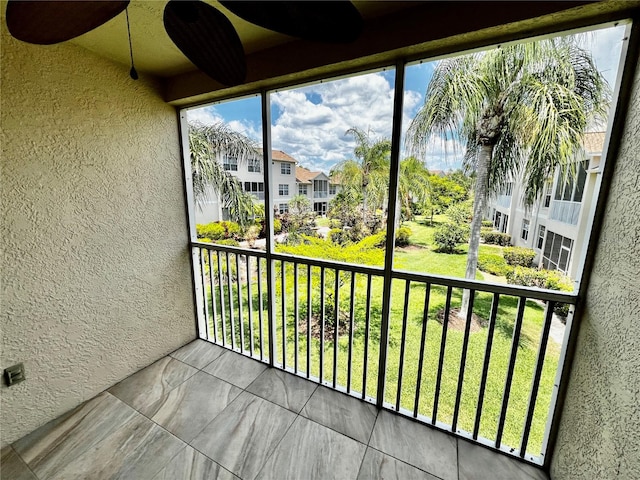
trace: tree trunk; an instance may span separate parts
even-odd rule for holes
[[[489,167],[493,152],[494,145],[481,145],[478,154],[478,159],[476,171],[476,180],[474,191],[473,216],[470,230],[469,246],[465,279],[475,279],[478,261],[478,254],[480,239],[480,232],[488,195],[488,181]],[[468,309],[470,294],[470,290],[464,290],[460,312],[460,317],[466,317]]]

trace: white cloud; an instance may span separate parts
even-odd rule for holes
[[[204,125],[209,125],[217,123],[224,120],[214,109],[213,107],[206,107],[193,109],[187,111],[187,119],[189,123],[200,123]]]
[[[393,88],[381,73],[372,73],[276,93],[271,96],[276,120],[272,126],[272,139],[273,147],[287,152],[307,167],[327,171],[338,162],[353,157],[355,142],[353,136],[344,134],[349,128],[356,127],[364,131],[369,131],[374,138],[391,138],[393,111]],[[408,126],[409,114],[421,100],[420,94],[413,91],[405,91],[403,128]]]
[[[625,31],[625,25],[620,25],[617,27],[598,30],[590,33],[587,37],[587,43],[586,47],[591,50],[593,59],[597,67],[605,77],[613,89],[621,55],[622,41]]]

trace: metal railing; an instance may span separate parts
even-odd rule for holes
[[[577,202],[556,200],[552,200],[549,215],[550,219],[565,223],[572,225],[577,225],[581,207],[581,202]]]
[[[543,463],[554,411],[568,334],[561,347],[550,340],[554,308],[562,304],[574,305],[578,298],[573,294],[392,270],[388,335],[381,335],[384,269],[329,261],[194,242],[193,249],[201,337],[264,362],[451,433],[536,464]],[[470,300],[466,315],[449,316],[461,307],[462,291],[469,290]],[[268,281],[267,264],[272,261],[273,282]],[[269,317],[267,305],[269,298],[276,299]],[[375,398],[379,386],[383,385],[384,399]],[[381,349],[381,338],[388,338],[387,348]],[[567,321],[568,332],[572,324],[570,314]]]

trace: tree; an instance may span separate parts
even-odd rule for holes
[[[424,104],[409,126],[407,139],[413,149],[423,152],[431,136],[461,139],[466,146],[465,165],[476,172],[473,213],[466,273],[468,280],[476,277],[481,223],[488,196],[496,192],[511,178],[522,178],[524,189],[523,202],[530,207],[541,193],[545,182],[559,166],[566,172],[570,169],[571,161],[580,149],[584,133],[592,118],[603,117],[609,96],[607,83],[596,68],[589,53],[581,47],[576,36],[506,46],[489,51],[443,60],[437,66],[427,89]],[[468,305],[468,291],[464,292],[462,309],[463,315]]]
[[[232,130],[221,122],[211,125],[189,124],[189,136],[191,169],[194,197],[196,204],[200,210],[213,192],[230,211],[233,218],[243,225],[247,224],[253,213],[253,203],[250,195],[245,193],[239,180],[225,169],[219,159],[226,156],[236,158],[240,164],[245,162],[247,158],[255,156],[259,151],[255,142],[249,138]]]
[[[408,212],[400,217],[412,218],[413,213],[412,208],[413,203],[425,204],[430,198],[430,175],[423,162],[412,156],[405,159],[400,162],[400,166],[398,192],[398,197],[400,204],[401,212]]]
[[[332,177],[339,179],[343,195],[352,199],[361,198],[363,222],[366,224],[367,209],[375,209],[381,207],[388,192],[389,171],[391,144],[390,139],[372,139],[369,132],[365,132],[354,126],[346,131],[345,135],[353,135],[357,141],[354,150],[354,154],[357,160],[349,159],[339,163],[332,172]]]

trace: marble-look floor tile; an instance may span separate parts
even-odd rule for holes
[[[397,415],[382,410],[378,416],[369,445],[374,448],[445,480],[457,480],[457,450],[456,439],[451,436]]]
[[[168,392],[182,383],[195,374],[198,370],[168,356],[159,360],[153,364],[125,379],[108,390],[112,394],[134,408],[138,409],[153,402],[157,401],[166,396]]]
[[[410,465],[369,447],[366,453],[358,475],[357,480],[385,479],[386,480],[438,480],[438,478],[420,470]]]
[[[243,392],[222,412],[191,442],[192,446],[230,471],[245,480],[252,480],[276,447],[297,416],[293,413],[248,392]]]
[[[184,441],[189,442],[235,398],[241,393],[241,389],[203,372],[199,372],[171,391],[161,399],[148,405],[142,407],[139,411]]]
[[[265,364],[242,355],[231,351],[227,351],[203,369],[206,372],[241,388],[244,389],[260,375],[267,367]]]
[[[11,446],[6,446],[0,453],[0,480],[38,480],[36,476],[31,471],[26,464],[13,449]]]
[[[258,475],[257,479],[264,480],[271,479],[275,480],[288,479],[352,479],[356,477],[366,449],[365,445],[332,430],[322,426],[303,417],[298,417]]]
[[[299,413],[314,392],[317,386],[316,384],[307,380],[275,368],[269,368],[246,389],[248,391],[290,410]]]
[[[239,480],[237,477],[213,461],[189,446],[187,446],[166,465],[152,480]]]
[[[377,414],[377,410],[375,406],[328,388],[320,386],[315,391],[300,413],[302,415],[323,425],[339,432],[365,444],[369,442]]]
[[[14,448],[35,474],[41,478],[50,478],[71,461],[81,455],[139,414],[134,410],[107,392],[104,392],[69,412],[41,427],[15,443]]]
[[[72,480],[89,479],[93,480],[114,479],[149,479],[154,477],[186,444],[140,414],[136,414],[133,419],[81,455],[71,460],[52,476],[47,477],[47,480]]]
[[[203,369],[207,365],[224,353],[227,350],[204,340],[198,339],[184,346],[170,354],[170,356],[187,364],[199,369]]]
[[[475,445],[463,440],[458,440],[459,458],[459,480],[474,480],[480,478],[490,478],[493,480],[548,480],[548,475],[542,470],[507,457],[507,456],[495,453],[485,448]]]

